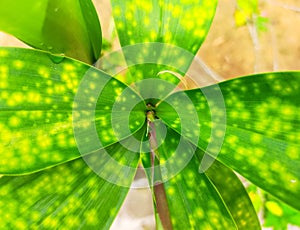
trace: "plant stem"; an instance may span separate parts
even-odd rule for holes
[[[167,200],[164,185],[163,187],[163,183],[159,183],[159,184],[154,185],[154,191],[156,202],[156,206],[162,225],[163,226],[165,230],[171,230],[173,229],[172,226]]]
[[[151,186],[153,186],[153,193],[154,191],[156,209],[157,211],[163,227],[166,230],[173,230],[172,226],[168,205],[165,189],[163,184],[162,179],[159,163],[159,153],[157,149],[156,131],[154,122],[155,120],[155,112],[151,110],[147,112],[148,130],[148,134],[150,146],[150,153],[152,172],[152,182]]]

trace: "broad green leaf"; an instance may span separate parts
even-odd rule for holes
[[[208,31],[214,15],[217,3],[217,0],[176,0],[172,1],[152,0],[143,1],[133,0],[126,1],[118,0],[112,0],[113,14],[120,41],[122,47],[139,43],[160,42],[175,45],[189,51],[194,54],[197,52]]]
[[[260,229],[261,227],[258,218],[251,201],[245,188],[239,179],[231,169],[225,166],[218,161],[214,161],[213,165],[208,169],[205,173],[216,188],[230,213],[238,229]],[[202,160],[203,153],[200,154]]]
[[[101,43],[101,29],[97,14],[91,0],[68,0],[64,1],[56,0],[39,1],[31,0],[18,0],[14,1],[2,0],[0,3],[0,30],[11,34],[33,47],[51,52],[51,53],[62,54],[91,64],[100,57]]]
[[[253,206],[243,185],[233,171],[217,161],[214,161],[212,165],[205,173],[208,178],[216,189],[233,219],[238,229],[243,228],[260,229],[260,224]],[[179,138],[177,133],[173,133],[173,135],[165,136],[165,131],[162,124],[159,124],[159,120],[155,120],[156,139],[158,144],[165,142],[165,147],[161,146],[157,151],[159,153],[165,153],[163,152],[173,153],[173,155],[169,154],[169,158],[164,157],[160,158],[161,162],[162,172],[165,172],[164,179],[166,181],[178,173],[181,177],[180,168],[184,168],[191,158],[195,161],[192,157],[195,152],[198,163],[203,157],[203,152],[190,145],[188,142],[183,139],[178,142]],[[143,162],[144,166],[146,169],[147,175],[150,179],[149,183],[153,184],[157,181],[153,181],[149,160],[145,161],[146,157],[144,153]],[[196,175],[199,169],[195,169]],[[167,138],[171,139],[169,142]]]
[[[174,113],[175,109],[171,111],[166,103],[161,103],[158,109],[157,116],[175,130],[191,140],[192,134],[200,129],[200,138],[198,142],[192,141],[197,146],[226,165],[232,168],[252,182],[300,211],[299,195],[300,191],[300,154],[299,150],[300,112],[300,93],[299,89],[300,83],[300,72],[280,72],[278,73],[267,73],[230,80],[211,86],[199,89],[175,93],[169,97],[167,101],[180,101],[181,95],[187,95],[193,102],[193,107],[189,105],[181,106],[181,110],[187,111],[192,108],[196,109],[199,116],[200,125],[190,120],[193,124],[186,130],[181,131],[179,126],[175,119],[179,116]],[[189,113],[186,113],[185,119],[189,119]],[[210,143],[212,147],[208,148]]]
[[[126,83],[130,83],[147,78],[159,78],[167,80],[175,84],[179,83],[178,77],[169,75],[166,71],[170,71],[175,72],[183,77],[192,61],[194,56],[202,43],[209,29],[211,23],[214,16],[217,3],[217,0],[176,0],[172,1],[152,0],[143,1],[133,0],[126,1],[118,0],[112,0],[113,15],[119,38],[128,66],[138,65],[130,68],[130,72],[125,79]],[[149,62],[149,57],[155,57],[155,62]]]
[[[205,174],[198,172],[199,164],[200,162],[194,154],[195,148],[186,140],[182,138],[175,132],[168,127],[165,140],[158,148],[161,166],[161,172],[167,197],[167,201],[171,218],[173,229],[235,229],[236,227],[218,191]],[[182,167],[182,171],[177,170]]]
[[[113,52],[103,57],[97,62],[96,66],[123,82],[125,82],[133,87],[138,92],[139,92],[144,99],[153,98],[163,98],[176,88],[178,84],[181,80],[189,65],[191,60],[194,58],[194,55],[181,48],[172,45],[160,43],[143,43],[132,46],[123,47],[121,51]],[[156,95],[151,91],[156,91]]]
[[[0,53],[0,153],[0,174],[19,174],[32,172],[70,160],[97,150],[117,142],[129,136],[141,127],[145,120],[144,107],[139,98],[130,88],[106,74],[92,67],[71,59],[58,57],[40,51],[23,49],[1,48]],[[132,103],[137,106],[132,108]]]
[[[112,223],[126,196],[130,185],[133,180],[138,163],[139,157],[138,153],[131,152],[126,149],[120,144],[115,144],[106,149],[116,161],[125,165],[132,170],[125,171],[120,167],[111,169],[106,167],[106,162],[99,163],[99,159],[106,154],[103,150],[93,153],[87,157],[91,157],[89,164],[94,160],[96,165],[106,168],[112,179],[117,177],[126,187],[119,186],[101,178],[90,169],[86,163],[88,159],[77,159],[58,166],[25,176],[9,177],[7,176],[0,178],[0,205],[1,229],[108,229]],[[131,140],[126,140],[127,145],[131,143]]]

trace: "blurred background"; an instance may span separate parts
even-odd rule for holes
[[[300,0],[220,0],[214,22],[208,35],[198,53],[199,61],[202,67],[203,74],[211,77],[207,84],[231,78],[260,72],[290,70],[300,70]],[[245,180],[241,178],[247,189],[265,229],[283,230],[288,229],[300,229],[300,213],[283,204]],[[120,229],[155,229],[151,193],[146,189],[131,189],[127,198],[120,212],[111,229],[115,230]],[[103,53],[118,49],[119,45],[113,22],[109,0],[93,0],[99,14],[104,40]],[[0,46],[7,46],[28,47],[13,37],[0,32]],[[138,175],[134,183],[141,184],[147,183],[142,174]]]

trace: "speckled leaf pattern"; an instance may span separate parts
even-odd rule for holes
[[[200,125],[200,138],[199,142],[192,141],[205,151],[207,143],[224,137],[220,153],[214,152],[214,148],[211,148],[209,154],[213,156],[217,156],[217,159],[235,170],[255,184],[277,197],[281,199],[296,209],[300,210],[299,196],[300,192],[300,170],[299,134],[300,122],[300,93],[299,89],[300,83],[300,72],[280,72],[278,73],[269,73],[244,77],[227,81],[205,88],[176,93],[170,96],[169,100],[177,100],[182,94],[186,94],[192,100],[196,110],[199,115],[199,119],[206,122]],[[209,92],[217,92],[218,89],[222,92],[225,108],[218,108],[216,99],[210,107],[203,93],[207,96]],[[175,130],[180,133],[180,128],[173,120],[176,115],[169,116],[163,112],[157,115]],[[194,129],[187,130],[186,138],[191,139],[188,133],[194,132],[197,127],[195,123]],[[162,111],[167,111],[168,106],[162,103],[159,109]],[[218,114],[212,124],[212,114]],[[210,138],[209,130],[215,130]],[[226,131],[225,133],[223,127],[226,123]],[[221,119],[224,114],[227,116]],[[220,150],[216,147],[215,151]],[[168,111],[169,114],[173,111]]]
[[[119,105],[114,114],[114,121],[116,126],[131,123],[130,130],[132,134],[144,124],[144,114],[140,110],[131,112],[130,121],[127,121],[128,96],[131,100],[139,98],[134,92],[128,89],[126,95],[121,95],[122,91],[126,86],[108,75],[92,67],[70,59],[53,56],[43,52],[24,49],[0,48],[0,148],[0,174],[19,174],[32,172],[76,158],[80,156],[73,130],[83,143],[94,143],[87,149],[83,149],[81,154],[86,154],[114,143],[129,136],[128,132],[115,132],[116,128],[112,127],[112,109],[117,99]],[[92,136],[91,129],[96,123],[96,135]],[[102,87],[101,95],[98,86]],[[83,78],[88,80],[82,81]]]
[[[54,0],[37,1],[33,0],[15,0],[17,1],[2,0],[0,3],[0,30],[11,34],[33,47],[51,52],[57,54],[63,54],[91,64],[97,60],[100,55],[101,47],[101,29],[96,10],[91,0],[68,0],[64,1]]]
[[[198,172],[200,162],[197,157],[192,155],[194,153],[195,149],[187,140],[183,139],[174,131],[172,129],[168,128],[167,138],[158,149],[162,166],[166,168],[162,172],[162,177],[170,176],[176,167],[181,167],[180,164],[186,164],[182,171],[164,183],[165,191],[166,189],[167,198],[173,229],[236,229],[235,224],[222,199],[216,188],[206,175]],[[183,155],[189,155],[192,157],[189,162],[184,160],[185,156]],[[177,156],[173,159],[171,158],[175,155]]]
[[[246,190],[244,186],[240,180],[234,172],[229,168],[217,161],[215,161],[212,165],[205,173],[209,179],[213,184],[219,193],[222,198],[234,221],[238,229],[259,229],[261,228],[259,220],[256,212],[254,208]],[[202,160],[203,151],[200,155]]]
[[[9,177],[7,176],[0,178],[0,205],[1,229],[88,229],[108,229],[112,223],[127,194],[129,187],[121,187],[108,182],[100,177],[91,170],[81,158],[80,158],[55,167],[25,176]],[[137,153],[130,152],[118,143],[110,147],[111,156],[133,168],[137,167],[139,157]],[[135,169],[126,174],[117,168],[110,174],[117,176],[122,175],[128,182],[130,186],[135,174]]]
[[[112,0],[113,14],[121,45],[124,46],[131,45],[139,43],[158,42],[166,43],[178,46],[195,54],[198,50],[208,31],[214,15],[217,2],[216,0],[175,0],[171,1],[153,0],[142,1],[134,0],[123,1],[119,0]]]
[[[183,76],[187,71],[195,53],[197,52],[207,33],[215,13],[217,2],[216,0],[178,0],[174,1],[150,0],[145,1],[131,0],[127,1],[119,0],[112,0],[113,14],[120,42],[122,47],[143,44],[135,50],[128,53],[124,53],[125,58],[129,64],[133,62],[143,64],[130,68],[130,74],[127,75],[125,81],[131,83],[146,78],[158,78],[165,79],[175,84],[179,82],[178,77],[160,73],[167,70],[175,72]],[[149,62],[149,57],[157,57],[154,63]],[[152,46],[153,42],[155,47],[147,48],[148,45]],[[180,49],[190,54],[188,55],[184,54]],[[159,46],[165,44],[164,48]],[[161,62],[163,65],[156,65]]]
[[[273,195],[299,210],[300,178],[300,72],[268,73],[239,78],[199,89],[175,92],[184,84],[183,78],[208,31],[215,13],[217,0],[126,0],[112,0],[113,15],[122,48],[121,57],[122,63],[112,55],[103,66],[113,63],[113,68],[108,74],[81,62],[63,56],[65,55],[92,64],[100,56],[101,30],[95,10],[91,0],[52,0],[42,2],[30,0],[10,2],[5,0],[0,3],[0,29],[12,34],[36,48],[51,52],[12,48],[0,48],[0,174],[5,174],[0,179],[0,227],[4,229],[108,229],[116,216],[132,182],[139,163],[143,163],[152,189],[158,227],[173,225],[173,229],[260,229],[259,222],[247,193],[232,169]],[[118,72],[120,65],[123,71]]]

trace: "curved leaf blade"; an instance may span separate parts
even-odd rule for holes
[[[125,1],[117,0],[112,0],[113,14],[121,45],[124,46],[140,43],[157,42],[175,45],[189,51],[194,54],[197,52],[207,33],[215,13],[217,2],[216,0],[211,1],[207,0],[190,0],[182,1],[178,0],[170,2],[166,1],[149,0],[141,2],[136,0]]]
[[[88,65],[66,58],[57,57],[40,51],[23,49],[7,48],[0,48],[0,143],[1,147],[0,174],[19,174],[28,173],[45,168],[70,160],[77,158],[82,154],[87,154],[122,140],[141,128],[145,120],[142,104],[133,109],[129,117],[130,102],[138,101],[139,97],[128,87],[110,76]],[[89,143],[89,149],[79,150],[77,149],[80,139],[83,144]],[[130,130],[123,131],[123,127],[131,123]],[[121,92],[126,89],[126,95]],[[121,131],[117,132],[117,125]],[[112,118],[115,125],[112,127]],[[130,100],[126,100],[129,96]]]
[[[127,1],[111,0],[115,23],[124,56],[130,68],[124,80],[128,84],[147,78],[158,78],[166,80],[175,84],[179,83],[181,79],[187,71],[195,55],[203,41],[208,31],[215,13],[217,2],[216,0],[211,1],[207,0],[190,0],[182,1],[178,0],[170,2],[169,1],[153,0],[142,1],[133,0]],[[149,58],[155,58],[154,62],[149,62]],[[134,66],[130,67],[133,62]],[[144,88],[139,91],[143,92]]]
[[[0,180],[0,211],[2,218],[1,227],[7,229],[34,229],[38,228],[47,229],[78,229],[82,228],[89,229],[108,229],[112,223],[127,194],[129,187],[121,187],[108,182],[101,178],[90,169],[82,159],[79,159],[36,173],[24,176],[12,177],[2,177]],[[110,148],[111,152],[120,155],[114,159],[125,160],[131,168],[136,168],[138,163],[138,155],[127,152],[119,145],[115,145]],[[134,169],[131,172],[123,175],[130,185],[134,178]],[[124,172],[114,169],[116,175],[124,173]]]
[[[20,1],[22,0],[12,1],[3,0],[0,4],[0,30],[11,34],[33,47],[51,52],[51,53],[62,54],[92,64],[100,56],[101,44],[101,30],[100,25],[96,11],[91,1],[73,0],[62,1],[56,0],[38,2],[33,0]],[[88,16],[90,20],[86,20]]]
[[[236,229],[236,226],[218,191],[205,174],[198,172],[199,165],[199,161],[195,155],[191,158],[189,162],[181,162],[185,160],[185,155],[191,155],[195,149],[186,139],[180,139],[178,134],[169,128],[168,129],[167,137],[163,143],[159,146],[158,150],[162,167],[165,168],[162,172],[162,177],[170,177],[174,171],[174,168],[181,167],[180,164],[187,164],[182,171],[175,175],[169,180],[165,181],[163,185],[165,189],[172,223],[174,229],[193,229],[197,228],[204,229]],[[174,161],[170,160],[173,155],[177,155]]]
[[[222,198],[232,217],[238,229],[261,229],[260,223],[258,217],[251,201],[245,188],[239,179],[232,170],[215,160],[214,163],[205,173],[210,180],[214,185]],[[202,156],[203,158],[203,153],[200,154],[202,160]]]
[[[217,103],[218,97],[209,98],[216,103],[210,109],[204,94],[199,89],[176,93],[169,97],[169,100],[177,100],[181,94],[185,94],[189,96],[192,101],[198,113],[201,127],[200,130],[200,139],[198,143],[194,143],[205,152],[209,142],[217,139],[224,138],[221,150],[212,148],[208,154],[218,159],[226,165],[232,168],[255,184],[297,209],[300,210],[299,202],[300,186],[300,154],[299,150],[300,106],[299,96],[300,72],[281,72],[277,73],[269,73],[250,76],[231,80],[207,87],[203,88],[206,92],[210,91],[212,95],[221,90],[225,104],[225,108],[218,108]],[[167,107],[163,102],[159,109],[163,112],[157,115],[177,132],[180,132],[179,126],[174,124],[174,119],[177,115],[170,111],[171,115],[167,115]],[[195,123],[190,130],[186,131],[185,137],[190,140],[192,134],[197,128]],[[226,117],[226,133],[223,132],[224,128],[224,113]],[[217,114],[218,118],[212,123],[212,114]],[[211,138],[212,130],[216,130]]]
[[[94,62],[100,57],[102,45],[102,32],[100,22],[94,5],[92,1],[80,0],[79,1],[79,3],[81,7],[81,11],[84,21],[85,19],[85,24],[88,32],[90,44],[91,44],[93,52],[93,59],[92,63]]]
[[[238,229],[250,228],[251,229],[260,229],[260,223],[251,201],[245,188],[239,179],[230,168],[226,167],[218,161],[214,161],[211,166],[201,177],[206,177],[211,185],[207,185],[208,187],[212,186],[217,192],[229,213],[237,228]],[[164,129],[162,129],[162,125],[155,121],[155,132],[157,143],[162,143],[156,152],[159,154],[159,158],[161,162],[161,166],[162,178],[169,178],[174,176],[178,173],[177,177],[182,177],[182,174],[179,168],[184,168],[184,164],[187,164],[190,160],[196,162],[199,167],[199,162],[207,160],[207,158],[203,158],[204,152],[192,145],[184,139],[180,139],[178,135],[175,131],[169,130],[166,136],[159,134],[164,133]],[[143,162],[150,184],[156,184],[153,180],[158,176],[152,176],[149,160],[146,160],[146,154],[143,154]],[[185,192],[183,188],[181,193],[186,193],[186,195],[192,197],[192,183],[188,183],[191,188]],[[188,228],[183,223],[180,228]],[[199,170],[194,168],[196,176]],[[197,190],[197,184],[194,185],[194,190]],[[195,154],[194,158],[190,159],[194,154]],[[164,155],[167,153],[168,157]],[[190,166],[186,166],[187,169]],[[186,179],[185,181],[191,181]],[[189,226],[190,229],[193,226]],[[176,154],[178,155],[174,158]]]

